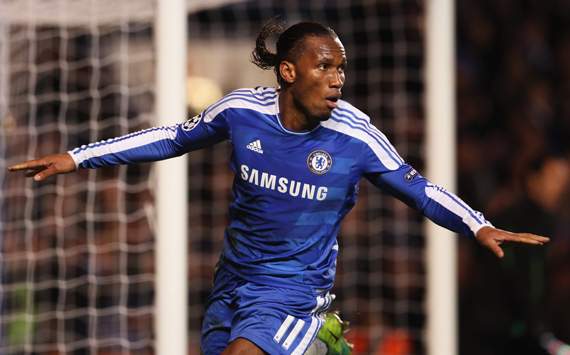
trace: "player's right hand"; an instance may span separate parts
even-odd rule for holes
[[[26,177],[32,177],[36,181],[41,181],[52,175],[67,173],[72,172],[76,170],[76,166],[74,161],[70,155],[66,153],[56,154],[48,155],[38,159],[22,162],[8,167],[8,171],[26,171]]]

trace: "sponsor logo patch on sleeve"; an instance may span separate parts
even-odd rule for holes
[[[413,168],[411,168],[404,176],[405,180],[407,181],[411,181],[419,175],[417,171]]]

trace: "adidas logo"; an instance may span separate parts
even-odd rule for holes
[[[261,145],[261,141],[259,139],[254,141],[253,141],[246,145],[246,148],[255,152],[260,153],[258,154],[263,154],[263,150]]]

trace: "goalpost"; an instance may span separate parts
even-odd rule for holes
[[[156,352],[160,355],[182,355],[188,352],[187,331],[187,290],[188,286],[187,263],[187,236],[188,230],[187,197],[188,193],[187,158],[185,156],[157,163],[156,206],[157,210],[156,271],[156,312],[155,316],[156,344]],[[180,122],[180,118],[186,117],[186,41],[186,7],[185,0],[158,1],[156,21],[157,47],[157,106],[156,111],[159,125],[170,125]]]
[[[427,118],[426,122],[427,138],[426,146],[427,158],[427,177],[453,192],[456,190],[455,118],[454,45],[454,0],[431,0],[426,3],[426,92],[425,96]],[[427,238],[428,282],[427,307],[428,320],[427,331],[427,349],[429,355],[444,354],[456,355],[458,351],[458,315],[457,288],[456,235],[432,223],[426,223],[425,229]]]

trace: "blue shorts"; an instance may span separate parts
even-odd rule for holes
[[[216,273],[213,292],[212,290],[203,321],[201,347],[204,355],[220,355],[230,342],[238,338],[244,338],[254,343],[268,354],[303,354],[315,338],[324,321],[320,314],[328,308],[334,297],[328,293],[318,297],[301,291],[256,284],[242,279],[221,267]]]

